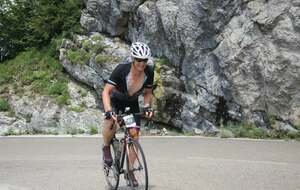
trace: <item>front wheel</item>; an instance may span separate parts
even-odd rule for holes
[[[131,140],[127,145],[127,154],[128,152],[127,159],[127,170],[131,189],[138,190],[148,190],[148,172],[147,165],[144,152],[139,142],[133,139],[131,139]]]
[[[107,166],[107,165],[103,163],[103,166],[104,174],[109,190],[117,190],[119,185],[119,173],[118,160],[116,158],[116,152],[115,148],[112,143],[110,146],[111,146],[110,148],[113,160],[113,162],[112,166]]]

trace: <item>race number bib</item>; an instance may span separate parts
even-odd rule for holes
[[[134,117],[131,113],[130,115],[126,116],[123,117],[124,122],[127,129],[128,128],[137,127]]]

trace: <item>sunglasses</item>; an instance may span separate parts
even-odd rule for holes
[[[135,61],[138,62],[142,62],[147,63],[148,61],[148,59],[143,59],[135,58]]]

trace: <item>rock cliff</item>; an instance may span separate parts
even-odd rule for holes
[[[300,0],[294,0],[208,0],[147,0],[139,0],[135,1],[125,0],[86,0],[86,9],[82,12],[81,25],[90,32],[98,32],[107,34],[112,37],[119,37],[128,42],[141,41],[148,43],[154,56],[167,58],[170,62],[161,67],[160,74],[163,79],[163,93],[159,108],[165,119],[163,122],[188,130],[199,128],[205,131],[214,131],[220,123],[228,121],[249,121],[263,128],[269,128],[271,124],[270,116],[279,122],[294,126],[300,124]],[[93,78],[108,76],[98,68],[98,76]]]

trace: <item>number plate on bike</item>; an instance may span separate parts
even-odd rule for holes
[[[134,117],[131,113],[130,115],[124,116],[123,118],[126,128],[130,128],[137,127]]]

